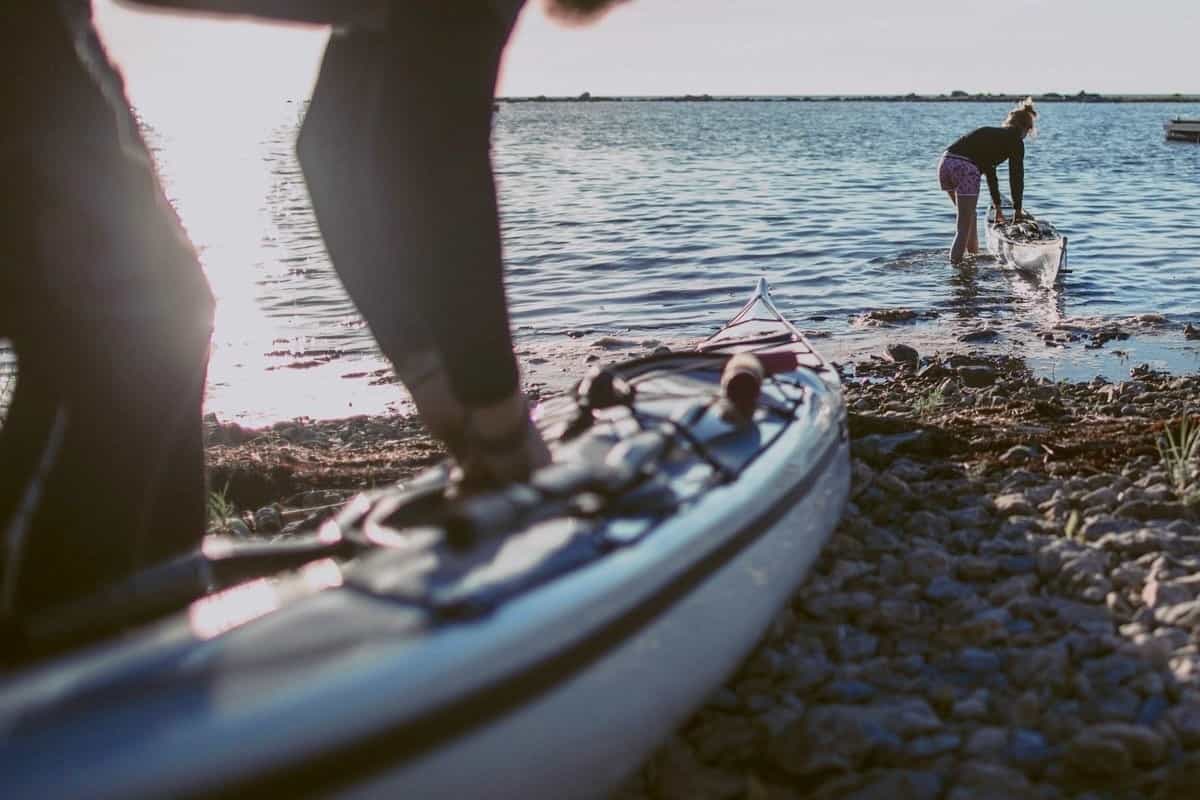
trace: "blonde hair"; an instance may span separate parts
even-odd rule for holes
[[[1021,101],[1005,117],[1003,125],[1007,127],[1014,127],[1031,133],[1034,131],[1037,114],[1032,97],[1027,97]]]

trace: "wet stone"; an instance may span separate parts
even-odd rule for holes
[[[878,649],[879,642],[877,637],[848,625],[839,625],[836,629],[834,648],[839,657],[843,661],[858,661],[874,656]]]
[[[927,583],[937,577],[946,575],[950,571],[951,559],[943,550],[931,548],[921,548],[911,552],[905,559],[906,574],[912,579],[922,583]]]
[[[1070,767],[1080,774],[1111,778],[1120,776],[1129,771],[1132,766],[1132,758],[1126,746],[1120,740],[1106,736],[1093,729],[1085,729],[1074,738],[1068,745],[1065,752],[1065,758]]]
[[[1040,457],[1040,453],[1036,448],[1023,445],[1015,445],[1007,450],[1001,457],[1001,462],[1010,466],[1014,466],[1027,463]]]
[[[876,695],[876,690],[872,685],[862,681],[850,680],[834,680],[825,686],[821,696],[824,701],[837,704],[859,704],[868,702]]]
[[[990,367],[984,366],[962,366],[957,369],[957,375],[964,385],[969,387],[976,388],[986,387],[992,385],[996,380],[997,376],[997,372]]]
[[[964,671],[973,674],[984,674],[996,672],[1002,668],[1002,660],[999,655],[991,651],[974,648],[965,648],[959,652],[956,662],[957,666]]]
[[[907,744],[907,754],[917,760],[933,758],[957,751],[961,745],[961,737],[955,733],[946,732],[914,738]]]
[[[981,720],[988,716],[988,702],[989,694],[986,689],[978,689],[969,696],[954,703],[950,715],[957,720],[968,720],[972,721]]]
[[[943,575],[939,575],[929,582],[924,591],[924,597],[936,603],[948,603],[965,600],[976,596],[973,590],[966,585]]]
[[[1015,728],[1009,738],[1007,752],[1008,760],[1014,765],[1028,772],[1035,772],[1041,769],[1054,754],[1053,750],[1041,732],[1024,728]]]
[[[859,769],[874,755],[881,752],[902,752],[902,742],[897,735],[880,724],[875,715],[862,706],[816,706],[800,721],[790,726],[778,736],[772,738],[768,746],[769,755],[776,766],[793,775],[806,776],[832,771],[847,771]]]
[[[843,796],[845,800],[936,800],[943,791],[943,780],[936,772],[911,770],[893,769],[872,773],[861,787]]]
[[[1023,494],[1011,493],[1001,495],[995,498],[994,503],[997,513],[1007,516],[1032,516],[1035,512],[1034,507]]]
[[[969,761],[959,767],[953,787],[947,796],[947,800],[997,800],[1028,797],[1030,790],[1029,781],[1023,773],[1005,765],[983,761]]]
[[[891,360],[898,363],[904,363],[917,364],[919,360],[919,355],[917,350],[910,346],[900,343],[894,343],[886,346],[886,353]]]

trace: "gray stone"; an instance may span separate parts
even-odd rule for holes
[[[973,674],[989,674],[1000,670],[1002,666],[1002,660],[999,655],[993,652],[976,648],[965,648],[960,651],[956,660],[957,666],[964,671]]]
[[[890,598],[880,601],[878,609],[878,620],[890,629],[900,626],[910,626],[918,624],[921,620],[923,615],[921,605],[915,602],[907,600]]]
[[[944,575],[939,575],[929,582],[924,591],[924,597],[932,601],[940,603],[949,603],[957,601],[963,601],[969,598],[976,597],[974,591],[967,586]]]
[[[1143,671],[1146,665],[1140,659],[1116,653],[1097,659],[1090,660],[1083,665],[1084,671],[1096,686],[1112,688],[1123,684]]]
[[[1060,690],[1066,687],[1070,680],[1070,655],[1066,645],[1060,642],[1047,647],[1030,650],[1013,652],[1007,664],[1007,674],[1014,683],[1022,687],[1047,687]]]
[[[902,363],[917,364],[919,360],[919,355],[917,350],[910,346],[900,343],[894,343],[886,345],[886,353],[893,362]]]
[[[771,739],[768,746],[768,753],[773,763],[790,774],[797,776],[808,776],[830,771],[844,772],[861,769],[870,757],[880,751],[902,752],[903,743],[897,735],[880,724],[876,713],[866,707],[833,705],[813,707],[804,718]]]
[[[1200,625],[1200,602],[1194,600],[1165,607],[1161,607],[1154,610],[1154,618],[1163,625],[1171,627],[1191,628]]]
[[[961,366],[957,368],[958,376],[964,385],[973,388],[980,388],[989,386],[993,384],[997,377],[997,373],[993,368],[986,366]]]
[[[1149,726],[1157,724],[1160,720],[1164,719],[1167,711],[1170,707],[1169,701],[1163,695],[1154,695],[1147,697],[1139,709],[1134,724]]]
[[[838,625],[835,631],[834,650],[842,661],[859,661],[874,656],[878,650],[879,642],[877,637],[852,626],[846,625]]]
[[[1012,731],[1008,744],[1007,752],[1009,761],[1020,768],[1029,771],[1038,771],[1052,757],[1053,752],[1046,739],[1039,731],[1022,728],[1018,728]]]
[[[977,759],[1003,761],[1006,756],[1008,745],[1008,733],[1006,729],[997,727],[980,727],[971,732],[967,740],[964,751],[966,756]]]
[[[1001,457],[1001,462],[1006,465],[1013,466],[1026,463],[1039,457],[1040,453],[1036,448],[1023,445],[1016,445],[1006,450]]]
[[[855,680],[834,680],[827,684],[822,691],[822,699],[828,702],[838,704],[857,704],[869,702],[876,695],[876,689],[871,684]]]
[[[945,516],[956,528],[986,528],[991,524],[992,520],[991,516],[987,509],[981,505],[974,505],[947,511]]]
[[[1118,501],[1117,494],[1111,487],[1105,487],[1099,488],[1085,494],[1080,498],[1079,502],[1082,507],[1089,510],[1110,510],[1116,506]]]
[[[1184,747],[1191,748],[1200,748],[1200,703],[1184,703],[1168,710],[1167,715],[1173,729]]]
[[[1030,793],[1030,783],[1023,773],[1001,764],[984,761],[969,761],[959,767],[954,786],[947,796],[947,800],[1010,800],[1028,797]]]
[[[956,701],[952,706],[951,716],[957,720],[977,721],[985,718],[988,714],[988,702],[989,694],[986,689],[978,689],[966,698]]]
[[[1081,708],[1081,713],[1084,719],[1092,723],[1111,722],[1134,722],[1141,705],[1141,699],[1136,693],[1126,688],[1111,689],[1107,688],[1097,692],[1093,687],[1090,697],[1085,688],[1076,688],[1078,697],[1085,700]],[[1076,675],[1077,681],[1085,677],[1081,675]],[[1088,686],[1092,685],[1089,681]]]
[[[925,736],[920,736],[910,741],[907,746],[907,754],[913,758],[918,760],[938,757],[958,750],[962,743],[961,738],[957,733],[944,732]]]
[[[905,560],[906,573],[912,579],[920,583],[926,583],[939,576],[944,576],[950,571],[951,559],[943,550],[932,548],[919,548],[909,553]]]
[[[1140,766],[1155,766],[1165,761],[1168,751],[1168,744],[1165,738],[1151,728],[1139,725],[1113,722],[1093,726],[1090,730],[1092,734],[1119,741],[1128,752],[1134,764]]]
[[[1093,729],[1083,729],[1067,746],[1065,756],[1067,763],[1077,772],[1081,774],[1106,778],[1115,778],[1123,775],[1131,769],[1133,763],[1131,754],[1124,743],[1117,739],[1108,737]]]
[[[891,705],[875,707],[883,725],[889,730],[905,738],[938,732],[944,727],[941,719],[925,699],[918,697],[910,697],[895,701]]]
[[[1002,494],[994,499],[994,505],[997,513],[1006,516],[1031,516],[1036,512],[1033,506],[1022,493]]]
[[[1118,517],[1126,517],[1142,521],[1155,520],[1171,520],[1188,517],[1188,508],[1182,502],[1155,502],[1148,500],[1139,500],[1124,503],[1117,507],[1114,512]]]
[[[797,656],[786,662],[781,669],[781,675],[788,685],[798,691],[807,691],[824,683],[833,674],[833,667],[824,655],[803,654]]]
[[[995,559],[969,555],[959,558],[955,565],[955,573],[960,579],[978,582],[990,580],[995,576],[999,568]]]
[[[1182,584],[1171,582],[1161,582],[1153,579],[1146,582],[1141,593],[1142,602],[1154,609],[1186,603],[1195,599],[1195,591],[1190,587]]]
[[[1094,516],[1086,518],[1078,534],[1084,541],[1095,542],[1107,534],[1122,533],[1135,530],[1141,526],[1137,521],[1106,516]]]
[[[943,516],[927,510],[918,510],[909,515],[904,524],[904,529],[909,533],[920,536],[941,537],[949,534],[952,528],[950,521]]]
[[[897,769],[875,772],[861,787],[842,796],[847,800],[935,800],[942,794],[943,782],[939,775],[930,771],[904,770]]]

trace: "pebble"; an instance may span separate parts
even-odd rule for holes
[[[879,358],[865,375],[891,377],[890,382],[847,382],[848,399],[859,414],[888,421],[853,440],[853,504],[792,603],[759,649],[662,752],[643,770],[641,786],[654,797],[727,797],[979,798],[1192,797],[1200,778],[1200,518],[1181,502],[1153,445],[1153,432],[1179,417],[1200,388],[1200,376],[1163,377],[1147,371],[1124,383],[1049,384],[1010,370],[1002,359],[910,353],[898,346],[891,362]],[[1059,444],[1086,441],[1084,433],[1144,425],[1146,433],[1096,455],[1063,455]],[[937,388],[943,404],[918,419],[912,407]],[[1115,420],[1123,408],[1145,421]]]

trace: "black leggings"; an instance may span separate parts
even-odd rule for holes
[[[0,42],[0,106],[8,112],[1,123],[0,166],[6,178],[0,188],[0,335],[11,340],[18,364],[16,392],[0,435],[0,617],[20,615],[84,596],[113,580],[199,545],[206,522],[201,406],[214,304],[197,258],[160,187],[115,72],[108,63],[87,17],[71,20],[60,17],[57,3],[20,3]]]
[[[503,285],[497,204],[489,151],[494,91],[500,59],[519,3],[448,0],[441,2],[395,3],[388,33],[356,32],[333,34],[297,147],[317,218],[335,268],[386,354],[404,378],[406,359],[415,352],[432,349],[440,355],[456,397],[469,406],[488,405],[515,392],[518,380]]]

